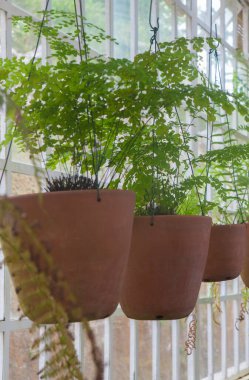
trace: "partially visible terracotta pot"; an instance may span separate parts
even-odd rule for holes
[[[246,228],[244,224],[235,224],[233,225],[216,225],[212,226],[208,258],[203,279],[206,282],[214,282],[234,279],[240,275],[245,254],[246,246]]]
[[[243,281],[246,287],[249,287],[249,223],[246,223],[246,251],[243,264],[241,275]]]
[[[154,225],[150,224],[151,217],[135,217],[130,255],[121,296],[121,306],[127,317],[140,320],[177,319],[185,317],[191,313],[196,303],[203,275],[207,257],[212,218],[195,216],[175,216],[154,216]]]
[[[112,314],[118,305],[121,287],[130,249],[130,245],[133,221],[133,212],[135,201],[135,195],[132,191],[114,190],[100,190],[101,201],[97,201],[96,190],[85,190],[81,191],[71,191],[47,193],[40,195],[34,194],[8,198],[26,217],[29,224],[34,226],[33,231],[48,250],[58,270],[63,276],[75,297],[82,316],[90,320],[104,318]],[[20,304],[24,311],[30,319],[34,320],[33,310],[27,310],[25,303],[25,292],[20,292],[19,297]],[[18,232],[23,241],[23,246],[29,248],[29,243],[27,235],[22,229]],[[63,303],[63,296],[57,293],[56,283],[51,290],[55,298]],[[75,315],[72,315],[71,305],[65,304],[64,306],[72,322],[75,321]],[[37,257],[37,265],[43,271],[44,262],[42,258]],[[54,321],[44,319],[42,323],[49,323]]]

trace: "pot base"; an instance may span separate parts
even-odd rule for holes
[[[175,216],[154,216],[154,226],[150,225],[151,217],[135,217],[130,255],[121,296],[121,306],[125,314],[130,318],[141,320],[167,320],[184,318],[192,312],[196,303],[206,263],[211,225],[211,217],[183,216],[173,215]]]
[[[30,241],[29,237],[23,227],[19,228],[18,235],[22,242],[22,250],[28,251],[39,272],[44,272],[47,277],[52,296],[64,307],[71,323],[83,319],[93,320],[107,317],[115,311],[119,301],[121,287],[129,253],[133,220],[133,212],[135,201],[135,194],[129,191],[115,190],[100,190],[101,202],[97,201],[96,190],[82,190],[84,191],[54,192],[40,195],[35,194],[9,198],[10,203],[17,207],[21,214],[26,216],[26,220],[29,226],[33,226],[34,234],[46,250],[48,257],[53,263],[52,269],[48,268],[43,256]],[[53,323],[47,316],[41,322],[39,312],[26,303],[27,293],[23,287],[18,296],[24,312],[30,319],[43,323]],[[22,277],[13,277],[16,290],[21,287],[25,278],[25,272]],[[67,285],[74,299],[65,299],[63,292],[63,282]],[[44,300],[36,298],[34,304],[38,304]],[[9,262],[10,272],[15,270],[13,263],[13,268]]]
[[[245,254],[246,244],[246,234],[245,225],[241,224],[236,225],[216,225],[212,226],[209,249],[209,253],[203,279],[204,282],[215,282],[231,280],[236,278],[240,275]]]

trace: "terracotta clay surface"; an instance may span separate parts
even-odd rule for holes
[[[121,305],[124,312],[129,318],[144,320],[163,319],[177,319],[185,317],[190,314],[196,303],[203,275],[207,257],[211,226],[211,218],[195,216],[175,216],[154,216],[154,225],[150,225],[151,217],[135,217],[130,255],[121,296]]]
[[[246,229],[245,224],[237,224],[232,225],[216,225],[212,226],[210,241],[209,252],[203,280],[207,282],[212,282],[230,280],[238,277],[241,272],[246,248]]]
[[[133,212],[135,201],[135,194],[129,191],[115,190],[100,190],[101,201],[97,201],[97,195],[96,190],[86,190],[82,191],[58,192],[47,193],[40,195],[28,195],[9,198],[27,217],[27,221],[34,226],[34,232],[46,248],[53,259],[57,269],[62,273],[76,299],[84,317],[91,320],[107,317],[113,313],[116,308],[120,298],[120,290],[129,254],[133,220]],[[69,313],[70,321],[75,321],[69,305],[64,305]],[[52,291],[54,296],[61,300],[55,285]],[[20,304],[25,304],[25,299]],[[28,243],[23,244],[28,247]]]
[[[241,274],[242,279],[244,283],[248,288],[249,286],[249,223],[246,223],[246,251],[245,255],[242,269]]]

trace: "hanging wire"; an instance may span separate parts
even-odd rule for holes
[[[207,152],[211,151],[212,149],[213,137],[214,127],[214,123],[212,120],[211,126],[211,130],[209,127],[209,122],[207,119],[206,126],[206,130]],[[211,48],[209,49],[208,62],[208,88],[210,88],[211,80],[211,58],[213,53],[215,57],[216,57],[218,53],[217,50],[219,46],[219,41],[217,45],[215,48]],[[212,38],[213,31],[212,30],[212,0],[211,1],[210,22],[210,38]],[[207,198],[207,194],[208,186],[207,182],[205,186],[204,197],[204,201],[206,204]],[[207,179],[209,176],[210,168],[211,164],[207,164],[206,167],[206,173]],[[215,71],[215,84],[217,81],[217,66],[216,64]],[[217,28],[215,24],[216,36],[217,39]]]
[[[187,146],[187,142],[185,137],[184,135],[184,131],[182,123],[180,117],[179,113],[176,107],[174,107],[180,127],[184,144]],[[202,203],[201,196],[199,192],[199,190],[197,185],[195,182],[195,188],[199,203],[199,204],[201,211],[202,216],[205,216],[205,211]],[[189,152],[188,151],[186,152],[190,167],[191,173],[194,179],[195,177],[194,169],[193,167]]]
[[[150,40],[150,50],[152,49],[153,43],[154,45],[154,49],[155,53],[158,51],[160,51],[160,47],[157,40],[158,36],[159,26],[159,17],[157,17],[157,25],[155,26],[152,25],[152,4],[153,0],[151,0],[150,4],[149,23],[151,30],[153,33],[153,35]],[[155,191],[154,187],[155,173],[155,166],[153,163],[152,174],[152,206],[151,225],[154,225],[155,203]],[[185,145],[187,145],[186,139],[185,139],[183,127],[177,107],[174,107],[176,114],[180,127],[183,139]],[[202,215],[204,217],[205,213],[202,203],[200,194],[198,188],[197,184],[195,182],[195,188],[199,203]],[[193,167],[189,152],[187,152],[187,156],[189,163],[191,171],[192,176],[195,178],[194,168]],[[153,141],[153,162],[155,158],[155,132],[154,127],[152,131]],[[156,120],[153,120],[153,125],[155,121]]]
[[[43,28],[46,16],[46,12],[47,12],[50,0],[47,0],[43,14],[43,17],[41,22],[36,45],[35,49],[34,54],[31,61],[31,67],[28,76],[27,80],[29,81],[32,73],[33,67],[39,46]],[[13,143],[13,137],[9,144],[7,152],[4,166],[1,174],[0,181],[0,186],[1,186],[10,156],[11,151]],[[45,169],[48,179],[49,177],[49,173],[47,169],[46,170],[45,160],[42,152],[40,152],[42,160],[44,164]],[[38,139],[38,144],[40,149],[40,144]],[[14,131],[16,130],[16,126],[15,125]],[[19,115],[18,119],[21,116]]]
[[[157,25],[155,26],[152,25],[152,6],[153,0],[151,0],[150,4],[149,19],[149,23],[151,30],[153,33],[153,34],[150,40],[150,49],[151,51],[153,45],[154,43],[155,54],[157,50],[161,50],[160,49],[157,39],[159,28],[159,17],[157,17]]]
[[[238,212],[240,215],[243,224],[245,221],[243,213],[243,209],[239,199],[239,196],[236,181],[236,177],[234,161],[233,158],[231,162],[232,168],[232,179],[236,196],[237,198],[238,208]],[[213,52],[215,58],[217,74],[218,75],[219,83],[221,90],[223,90],[222,80],[221,75],[218,52],[217,50],[219,46],[219,42],[216,47],[212,49],[210,49],[209,55],[210,57]],[[227,113],[226,112],[225,117],[228,130],[228,131],[230,146],[232,146],[231,129],[230,124]],[[212,149],[213,129],[214,126],[212,124],[212,129],[210,137],[210,150]],[[216,39],[218,36],[217,30],[217,26],[215,23],[215,27]],[[210,165],[209,165],[208,169],[208,173],[209,173]],[[210,82],[210,76],[208,79],[209,79]]]
[[[206,126],[206,150],[207,152],[212,149],[211,148],[212,142],[212,137],[211,139],[212,131],[210,135],[209,125],[209,121],[207,119]],[[208,88],[210,88],[211,72],[211,54],[213,53],[213,49],[211,49],[209,50],[208,61]],[[209,35],[211,39],[212,37],[213,32],[212,29],[213,20],[212,16],[213,8],[212,4],[212,0],[210,2],[210,26]],[[207,199],[208,185],[206,182],[204,193],[204,203],[206,203]],[[207,163],[206,168],[206,175],[208,178],[209,174],[210,164],[209,166]],[[213,121],[211,129],[213,130]]]
[[[153,157],[152,174],[152,192],[151,209],[152,211],[150,225],[152,226],[154,225],[155,207],[155,167],[154,163],[155,159],[155,131],[153,127],[152,134],[152,141]]]
[[[99,169],[99,158],[96,133],[95,123],[93,115],[89,108],[91,105],[91,100],[89,96],[88,98],[87,107],[87,111],[88,125],[92,124],[93,140],[93,147],[91,147],[93,163],[94,168],[95,180],[95,184],[97,192],[97,201],[100,202],[101,200],[100,192]],[[86,64],[88,60],[88,55],[86,37],[84,21],[83,10],[81,1],[79,1],[80,21],[81,32],[81,36],[83,43],[85,60]],[[78,15],[77,11],[76,0],[72,0],[74,1],[74,5],[76,25],[77,29],[79,29]],[[82,51],[82,45],[81,40],[78,34],[78,40],[80,55],[81,62],[83,62]],[[84,158],[84,153],[83,156]]]
[[[151,218],[150,225],[154,227],[155,207],[155,170],[156,172],[155,163],[155,130],[153,127],[152,131],[152,145],[153,153],[152,176],[152,187],[151,192],[152,190],[151,201],[150,209],[151,211]],[[153,32],[152,38],[151,36],[150,41],[150,52],[152,49],[154,43],[154,53],[155,53],[160,50],[159,45],[157,40],[158,36],[159,24],[159,17],[157,17],[157,25],[155,26],[152,25],[152,6],[153,0],[150,1],[149,20],[149,25],[151,29],[149,30]],[[155,121],[155,120],[153,117],[153,125],[154,127]]]

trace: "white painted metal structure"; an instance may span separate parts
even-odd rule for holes
[[[161,322],[139,322],[131,320],[127,322],[120,309],[110,318],[94,326],[98,326],[98,341],[102,342],[105,365],[105,380],[150,380],[185,380],[237,379],[240,375],[249,373],[249,320],[247,315],[238,332],[234,326],[240,307],[240,284],[239,279],[221,284],[221,303],[220,326],[214,322],[212,314],[212,301],[208,296],[209,292],[208,287],[203,286],[197,307],[198,329],[196,349],[192,356],[187,357],[184,351],[184,341],[186,337],[188,323],[183,321]],[[246,1],[226,0],[213,0],[213,24],[217,23],[219,36],[223,39],[224,47],[221,52],[222,81],[225,87],[231,85],[231,73],[236,64],[234,56],[238,41],[238,33],[242,34],[241,38],[244,52],[248,57],[248,32],[249,8]],[[159,0],[155,5],[155,14],[160,15],[160,37],[170,39],[181,36],[210,35],[210,18],[211,0]],[[109,41],[106,47],[107,54],[122,55],[122,49],[126,43],[126,53],[131,59],[148,42],[140,31],[147,28],[147,19],[148,11],[144,12],[146,19],[142,17],[142,6],[147,1],[135,0],[97,0],[98,4],[103,3],[103,21],[109,34],[116,36],[117,20],[122,21],[121,9],[125,9],[130,31],[124,36],[125,40],[116,49]],[[18,320],[11,310],[13,293],[10,288],[10,281],[7,269],[3,268],[0,272],[0,380],[11,380],[9,369],[12,361],[10,354],[11,336],[18,331],[28,331],[31,322],[27,319]],[[2,57],[11,57],[12,46],[11,15],[26,15],[27,11],[16,6],[14,0],[0,0],[0,48]],[[11,194],[13,173],[19,173],[30,177],[34,174],[32,165],[25,161],[20,162],[12,156],[9,160],[1,192]],[[116,342],[118,329],[128,328],[130,338],[126,337],[129,353],[126,365],[127,375],[116,369],[124,359],[123,355],[117,356],[115,349],[122,341]],[[77,351],[88,378],[87,343],[84,338],[84,333],[79,325],[75,323],[75,343]],[[4,109],[1,113],[1,137],[5,129]],[[90,0],[77,0],[82,1],[87,17]],[[0,158],[0,171],[3,167],[6,151],[2,152]],[[163,23],[169,15],[168,34],[167,36]],[[46,43],[42,42],[42,54],[45,59],[47,48]],[[38,365],[43,366],[45,358],[41,357]],[[241,14],[242,26],[238,24],[238,14]],[[26,380],[20,369],[20,380]],[[205,10],[209,16],[203,17]],[[143,346],[145,338],[146,352]],[[164,330],[168,332],[165,338]],[[143,331],[147,331],[146,338]],[[120,325],[115,324],[118,320]]]

